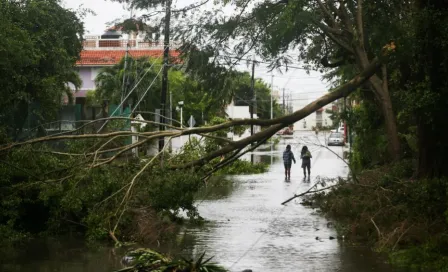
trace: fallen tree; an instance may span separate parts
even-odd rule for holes
[[[37,138],[21,142],[14,142],[0,147],[0,152],[4,153],[14,148],[52,141],[65,140],[104,139],[113,140],[119,137],[136,136],[144,138],[137,143],[124,145],[117,148],[102,150],[106,144],[92,152],[87,152],[82,154],[60,153],[69,156],[82,156],[89,161],[89,159],[95,161],[95,157],[99,154],[110,152],[118,152],[115,156],[106,160],[103,160],[101,164],[94,164],[91,166],[96,167],[111,162],[121,154],[146,143],[150,140],[164,138],[162,137],[174,138],[182,136],[195,134],[207,137],[207,134],[231,127],[250,125],[270,126],[269,127],[251,136],[238,141],[227,141],[227,144],[219,150],[210,153],[198,160],[182,165],[170,165],[169,168],[174,169],[194,167],[199,167],[213,159],[238,150],[240,151],[249,145],[256,142],[265,141],[281,129],[302,119],[328,104],[341,98],[346,97],[367,81],[377,70],[381,68],[382,62],[387,55],[389,51],[394,50],[395,46],[387,45],[384,49],[382,58],[375,58],[365,70],[347,83],[330,91],[328,94],[324,95],[301,109],[289,115],[273,119],[245,119],[229,121],[218,125],[201,127],[189,129],[182,129],[171,125],[172,130],[168,131],[137,132],[121,131],[99,134],[72,134],[73,132],[65,133]],[[132,118],[118,117],[112,117],[89,122],[87,125],[106,120],[128,120],[143,122]],[[143,121],[150,124],[158,124],[158,123],[150,121]]]
[[[258,147],[281,129],[300,120],[326,105],[353,92],[367,81],[380,67],[394,47],[389,45],[384,48],[382,56],[375,59],[364,71],[347,83],[335,89],[292,114],[271,120],[255,119],[234,120],[216,125],[187,129],[171,126],[171,130],[139,132],[119,131],[96,134],[80,134],[83,128],[99,122],[109,121],[109,125],[115,122],[141,121],[130,118],[114,117],[93,121],[85,124],[75,131],[37,138],[21,142],[13,142],[0,147],[0,152],[6,159],[0,161],[5,165],[11,164],[8,158],[13,158],[22,164],[13,165],[18,171],[12,174],[2,195],[6,197],[17,194],[17,199],[23,198],[21,192],[28,193],[30,189],[37,194],[36,201],[45,207],[46,200],[54,198],[66,204],[63,220],[74,222],[73,218],[84,221],[76,223],[81,226],[86,224],[95,226],[99,233],[107,233],[117,244],[119,237],[127,236],[119,232],[121,225],[130,220],[125,220],[128,211],[142,206],[164,212],[172,210],[186,209],[194,213],[193,199],[200,182],[208,179],[212,174],[235,161],[244,154]],[[219,147],[209,152],[202,153],[198,156],[184,156],[185,151],[178,154],[165,156],[169,142],[174,138],[187,135],[195,135],[221,141]],[[163,150],[146,159],[134,160],[130,163],[122,160],[122,156],[135,149],[162,138],[167,138]],[[251,136],[238,141],[224,139],[214,134],[230,128],[254,124],[268,127]],[[140,140],[134,143],[124,143],[123,138],[137,135]],[[62,142],[65,146],[64,150],[53,149],[51,143]],[[38,155],[49,152],[44,162]],[[143,121],[156,127],[161,124],[151,121]],[[27,174],[30,167],[36,171],[31,174]],[[25,161],[27,157],[32,160],[31,164]]]

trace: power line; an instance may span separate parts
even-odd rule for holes
[[[163,65],[156,76],[153,80],[152,82],[140,98],[138,102],[136,104],[134,108],[131,112],[131,114],[134,112],[145,96],[149,90],[155,82],[158,77],[163,69],[165,65]]]
[[[309,70],[309,69],[302,67],[296,66],[292,66],[285,64],[279,64],[275,66],[290,68],[293,69],[305,70]],[[243,61],[253,61],[245,58],[242,58],[230,56],[223,56],[221,55],[216,57],[221,58],[226,58],[237,59]],[[257,63],[259,63],[271,65],[272,63],[269,62],[256,60]]]
[[[118,106],[113,112],[111,115],[112,116],[116,113],[119,108],[123,105],[126,100],[132,93],[137,87],[143,79],[148,73],[152,68],[154,66],[155,62],[154,63],[153,62],[149,68],[148,68],[143,76],[136,84],[128,94],[124,98]],[[97,132],[98,133],[101,131],[108,122],[108,119],[99,129]]]

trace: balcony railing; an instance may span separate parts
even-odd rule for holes
[[[83,46],[85,50],[109,50],[126,49],[127,45],[129,45],[129,49],[133,50],[150,49],[159,49],[163,50],[164,46],[163,42],[153,42],[142,39],[103,39],[99,36],[84,36]],[[181,43],[175,42],[171,42],[170,47],[175,49],[179,47]]]

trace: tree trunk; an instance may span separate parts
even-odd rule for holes
[[[446,135],[443,126],[434,127],[432,124],[428,124],[427,120],[421,119],[418,124],[418,148],[419,146],[418,167],[417,176],[420,178],[430,177],[428,178],[435,178],[444,176],[448,176],[448,157],[447,155],[448,149],[446,141]]]
[[[396,118],[393,110],[392,103],[388,89],[381,86],[379,78],[375,75],[369,80],[374,92],[376,97],[380,102],[383,115],[385,122],[386,131],[388,140],[388,149],[391,159],[395,160],[399,159],[400,155],[400,142],[398,136],[398,131],[396,122]]]
[[[443,0],[422,0],[418,2],[420,11],[425,10],[422,14],[427,14],[421,18],[417,27],[417,37],[420,47],[416,53],[418,61],[417,68],[417,83],[427,82],[424,96],[435,97],[431,104],[425,105],[423,109],[417,114],[418,138],[418,166],[417,173],[418,177],[422,178],[426,177],[433,178],[448,176],[448,144],[446,140],[446,119],[448,108],[448,84],[446,78],[448,74],[448,46],[445,44],[448,39],[448,35],[445,27],[448,22],[448,4]]]
[[[385,122],[386,132],[388,140],[388,149],[389,155],[392,160],[397,160],[400,158],[401,152],[400,142],[398,136],[398,131],[396,122],[396,118],[393,110],[392,103],[389,92],[388,88],[387,75],[385,74],[382,81],[377,75],[373,75],[369,80],[369,82],[376,97],[379,101],[381,105],[381,109]],[[354,48],[355,49],[358,66],[360,66],[360,69],[363,70],[371,63],[368,59],[366,51],[361,47]],[[386,73],[386,69],[383,69],[383,73]]]

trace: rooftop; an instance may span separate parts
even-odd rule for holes
[[[80,55],[80,60],[77,61],[76,66],[108,66],[118,64],[125,55],[127,50],[129,50],[129,55],[134,58],[145,57],[153,57],[157,58],[163,56],[164,45],[160,42],[154,42],[143,39],[139,39],[136,35],[130,35],[129,38],[121,38],[121,36],[117,38],[107,39],[102,38],[102,36],[85,36],[83,44],[83,50]],[[179,57],[179,52],[174,50],[180,46],[174,42],[170,44],[170,51],[170,57]]]
[[[77,66],[109,66],[113,65],[118,64],[123,57],[125,57],[126,51],[125,49],[117,49],[115,50],[84,50],[81,52],[80,59],[76,62]],[[133,50],[129,52],[129,55],[134,58],[145,57],[161,58],[163,55],[163,50],[159,49],[148,49],[144,50]],[[179,52],[177,51],[170,51],[170,57],[179,57]]]
[[[135,35],[130,35],[129,39],[120,37],[114,38],[104,38],[105,34],[101,36],[85,36],[83,43],[84,50],[109,50],[126,49],[128,44],[130,50],[153,49],[159,49],[163,50],[164,46],[163,42],[157,41],[150,41],[146,39],[140,38]],[[176,42],[170,42],[170,48],[178,48],[180,44]]]

